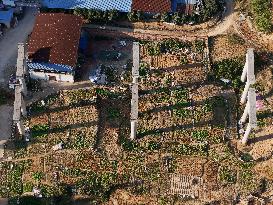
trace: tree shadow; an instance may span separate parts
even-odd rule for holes
[[[93,126],[98,125],[98,122],[96,121],[90,121],[92,122],[87,122],[72,124],[61,127],[57,127],[49,129],[47,132],[47,134],[50,134],[59,133],[63,132],[67,130],[80,128],[85,127]]]
[[[271,135],[267,135],[259,137],[249,139],[249,142],[247,143],[252,144],[259,142],[268,140],[273,139],[273,134],[269,134]]]
[[[129,100],[126,95],[125,98],[114,99],[110,98],[105,98],[101,96],[98,96],[97,101],[98,117],[99,121],[98,122],[98,129],[94,147],[97,151],[102,151],[102,146],[101,148],[102,141],[109,137],[107,131],[112,130],[117,130],[118,134],[119,132],[120,134],[122,127],[126,124],[127,127],[126,121],[130,122],[130,105]]]
[[[150,130],[143,132],[137,134],[137,139],[141,139],[146,136],[148,135],[159,134],[168,132],[172,132],[181,130],[188,129],[196,127],[201,127],[208,124],[209,122],[207,121],[203,121],[205,122],[199,122],[194,124],[194,126],[191,122],[190,124],[177,125],[169,127],[161,128]]]
[[[53,48],[50,47],[46,47],[38,49],[35,53],[31,53],[29,56],[29,59],[33,61],[34,62],[49,62],[51,49]]]
[[[69,104],[69,105],[54,107],[52,108],[48,107],[40,108],[42,109],[32,111],[32,110],[28,108],[28,112],[29,116],[30,116],[34,117],[45,113],[49,114],[49,113],[65,111],[66,110],[78,107],[82,107],[94,105],[94,107],[97,103],[93,101],[89,101],[89,100],[87,101],[83,101],[75,103]]]
[[[151,73],[162,72],[172,72],[182,70],[186,70],[192,68],[202,67],[205,65],[202,63],[190,63],[192,64],[187,64],[183,65],[175,66],[164,68],[151,69],[150,71]]]

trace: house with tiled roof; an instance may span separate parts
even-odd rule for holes
[[[30,77],[36,79],[61,81],[74,82],[74,77],[78,56],[79,45],[81,34],[81,29],[83,22],[82,18],[71,14],[55,13],[42,13],[37,16],[34,28],[29,40],[28,52],[28,66]]]

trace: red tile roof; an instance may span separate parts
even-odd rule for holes
[[[144,12],[159,13],[167,12],[171,12],[171,0],[133,0],[132,6],[132,10],[138,11],[139,10]]]
[[[42,13],[37,16],[35,25],[29,41],[29,46],[28,50],[29,58],[34,62],[42,62],[58,64],[67,65],[75,67],[77,62],[79,41],[81,32],[81,28],[83,23],[83,19],[77,16],[69,14],[57,13]]]

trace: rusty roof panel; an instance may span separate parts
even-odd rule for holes
[[[133,0],[132,6],[132,10],[138,11],[139,10],[144,12],[159,13],[167,12],[171,12],[171,1],[169,0],[148,0],[150,1],[144,0]]]
[[[83,19],[77,16],[69,14],[57,13],[44,13],[37,16],[35,25],[29,41],[29,48],[28,50],[29,58],[33,60],[33,62],[38,62],[68,65],[75,68],[77,62],[79,41],[81,32],[81,28],[83,23]]]

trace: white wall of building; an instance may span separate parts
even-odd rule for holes
[[[59,77],[60,81],[65,82],[74,82],[74,75],[70,74],[59,74]]]
[[[49,80],[50,78],[51,77],[56,78],[56,81],[65,82],[69,82],[73,83],[74,81],[74,76],[71,74],[52,73],[42,72],[33,71],[29,71],[30,77],[34,79],[45,80]]]

